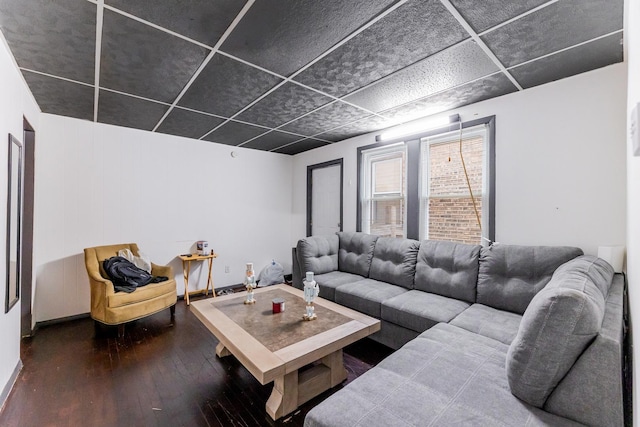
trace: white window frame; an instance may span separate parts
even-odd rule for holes
[[[361,224],[361,230],[366,233],[370,233],[372,201],[402,200],[404,205],[402,222],[403,226],[403,233],[406,237],[407,221],[407,162],[407,149],[404,143],[394,144],[362,151],[361,185],[362,186],[361,193],[363,196],[361,202],[361,211],[362,215]],[[373,169],[375,162],[393,158],[399,154],[403,157],[403,169],[402,186],[400,194],[397,192],[379,193],[377,197],[373,195],[373,188],[375,188]]]
[[[429,152],[428,148],[432,145],[443,144],[458,141],[460,137],[460,130],[455,130],[436,135],[424,137],[420,141],[420,169],[419,190],[420,198],[419,202],[420,210],[419,215],[420,219],[419,228],[419,236],[421,241],[429,238],[428,228],[429,220],[429,214],[428,205],[431,197],[428,183],[426,182],[429,177]],[[489,211],[490,207],[489,200],[489,180],[490,170],[489,159],[490,141],[488,133],[489,131],[487,124],[483,124],[468,128],[462,129],[462,140],[467,139],[477,136],[482,136],[483,140],[483,151],[482,194],[473,194],[474,198],[482,200],[481,228],[482,228],[479,244],[483,244],[485,240],[488,241],[487,234],[489,227]],[[454,155],[459,158],[459,150],[456,149]]]

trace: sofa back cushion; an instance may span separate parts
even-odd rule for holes
[[[426,240],[421,242],[417,262],[414,288],[420,290],[473,303],[476,299],[476,285],[478,277],[478,270],[480,249],[480,245],[471,245],[444,241]]]
[[[501,244],[488,247],[483,247],[480,252],[478,281],[477,288],[477,302],[496,308],[522,314],[532,299],[549,281],[553,273],[559,266],[583,253],[581,249],[572,247],[519,246]]]
[[[416,262],[420,244],[417,240],[387,237],[379,237],[376,242],[369,275],[371,279],[379,280],[413,290]]]
[[[604,316],[606,295],[614,274],[612,267],[604,261],[594,256],[582,256],[568,262],[556,271],[547,286],[534,297],[524,314],[516,337],[511,344],[507,354],[506,368],[509,385],[512,393],[517,397],[534,406],[542,408],[546,400],[559,382],[567,373],[584,350],[599,332]]]
[[[357,274],[368,278],[372,258],[373,258],[374,249],[378,236],[368,234],[359,232],[338,232],[339,243],[338,262],[338,266],[340,271]]]
[[[300,272],[303,278],[307,272],[313,272],[316,274],[324,274],[338,269],[338,236],[334,234],[323,236],[311,236],[300,240],[297,245],[297,256],[301,271]]]

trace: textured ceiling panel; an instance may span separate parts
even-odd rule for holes
[[[338,101],[318,110],[289,124],[282,127],[283,130],[294,132],[309,136],[313,136],[324,131],[359,119],[371,114],[347,104]]]
[[[175,135],[198,139],[211,130],[222,123],[224,119],[219,118],[204,114],[189,111],[178,108],[174,108],[169,114],[158,128],[157,132],[165,133]]]
[[[168,106],[140,99],[107,91],[101,90],[99,96],[98,122],[146,130],[152,130],[160,119],[168,109]]]
[[[230,117],[282,81],[282,79],[217,53],[207,65],[179,102],[179,105],[197,110]]]
[[[398,122],[378,116],[371,116],[355,122],[354,122],[319,135],[318,138],[336,142],[366,133],[383,129],[398,124]]]
[[[430,97],[389,110],[384,112],[384,115],[400,122],[407,121],[434,114],[511,93],[516,91],[517,89],[505,75],[501,73],[446,91],[437,94]]]
[[[506,67],[526,88],[622,61],[622,47],[617,43],[623,32],[623,0],[229,0],[0,0],[0,28],[23,75],[42,111],[114,124],[231,145],[291,154],[433,114],[518,90],[485,52],[478,48],[464,28],[473,28]],[[94,100],[96,82],[98,86],[98,100]]]
[[[491,74],[498,71],[498,67],[492,62],[475,42],[470,40],[431,56],[420,62],[398,72],[388,78],[345,98],[345,100],[375,112],[379,112],[432,94]]]
[[[313,139],[306,139],[299,142],[288,145],[278,149],[274,150],[274,152],[283,154],[292,155],[298,154],[302,152],[310,150],[330,144],[326,142]]]
[[[493,27],[496,25],[518,16],[530,10],[547,2],[549,0],[484,0],[480,1],[476,0],[449,0],[471,26],[478,33]]]
[[[622,28],[623,0],[563,0],[549,6],[487,34],[482,38],[505,66],[509,67],[586,41],[612,32]]]
[[[529,63],[511,70],[512,75],[523,87],[528,88],[573,75],[599,68],[623,61],[623,48],[621,44],[621,34],[615,34],[586,44],[576,48]]]
[[[230,121],[203,138],[208,141],[236,146],[248,140],[269,131],[267,129],[249,125],[232,121]]]
[[[25,71],[24,70],[23,75],[42,111],[48,113],[88,120],[93,120],[94,94],[94,88],[92,87]]]
[[[259,137],[241,146],[248,148],[252,148],[265,151],[269,151],[276,148],[289,144],[293,142],[301,139],[301,137],[277,131],[273,131],[265,135]]]
[[[332,101],[332,99],[326,96],[292,83],[286,83],[253,106],[239,115],[237,119],[266,126],[275,127],[301,116],[319,107]]]
[[[173,102],[207,55],[207,50],[174,36],[110,11],[105,10],[102,42],[100,86],[107,88],[165,102]]]
[[[222,46],[222,50],[284,76],[289,75],[311,61],[385,9],[393,0],[273,0],[259,0],[254,4],[235,30]]]
[[[468,37],[467,33],[438,0],[410,1],[364,31],[295,78],[304,84],[337,96],[342,96]]]
[[[213,47],[220,38],[243,7],[244,2],[236,0],[138,0],[134,1],[126,0],[105,0],[106,4],[195,40]]]
[[[83,0],[1,0],[0,5],[0,27],[19,66],[25,68],[91,84],[95,83],[94,61],[95,57],[96,22],[96,5]]]

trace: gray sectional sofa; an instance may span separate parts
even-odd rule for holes
[[[623,426],[622,370],[624,329],[623,310],[624,278],[602,259],[584,255],[579,248],[497,245],[486,247],[439,241],[386,238],[360,233],[339,233],[329,236],[313,236],[300,240],[293,252],[293,285],[300,288],[305,271],[313,271],[320,288],[320,296],[380,319],[382,329],[371,338],[397,350],[378,365],[331,396],[310,411],[305,419],[305,426],[392,426],[480,425],[495,426],[574,425]]]

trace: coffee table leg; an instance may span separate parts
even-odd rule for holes
[[[224,357],[231,355],[231,354],[228,349],[224,346],[222,342],[218,342],[220,343],[216,346],[216,355],[221,358]]]
[[[343,350],[341,349],[322,358],[321,363],[329,368],[331,373],[330,382],[330,387],[335,387],[346,379],[347,379],[347,372],[344,366],[343,359]]]
[[[294,411],[298,406],[298,372],[297,370],[278,378],[274,382],[274,387],[271,395],[266,404],[266,412],[275,420]]]

